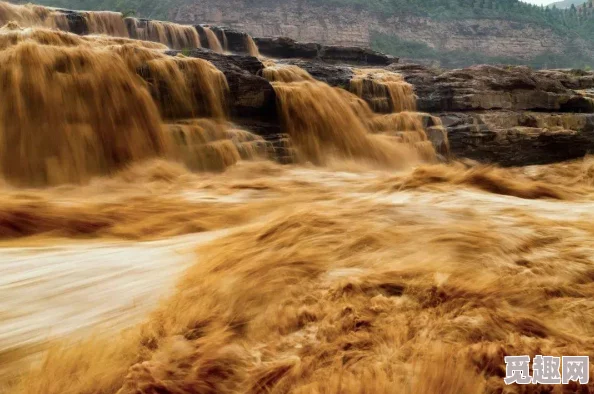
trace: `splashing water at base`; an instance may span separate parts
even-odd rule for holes
[[[11,386],[8,392],[30,394],[97,391],[118,394],[160,390],[166,393],[200,392],[202,385],[220,393],[273,391],[320,392],[335,391],[355,393],[365,389],[390,394],[395,387],[409,387],[410,393],[474,393],[505,388],[499,372],[505,354],[591,354],[594,341],[591,278],[594,199],[591,179],[564,174],[590,173],[591,162],[511,170],[441,164],[396,173],[362,169],[338,172],[321,168],[285,167],[262,163],[245,164],[219,175],[194,175],[161,165],[141,175],[143,166],[77,189],[47,189],[47,208],[82,217],[78,210],[99,219],[104,211],[86,205],[99,203],[109,206],[115,226],[123,220],[128,229],[151,227],[164,235],[175,229],[187,232],[203,231],[187,224],[195,219],[232,228],[221,237],[201,246],[174,290],[162,289],[162,294],[173,293],[140,325],[134,316],[126,323],[126,310],[114,316],[133,328],[120,336],[96,337],[71,348],[52,344],[43,367]],[[147,281],[155,282],[159,275],[150,278],[151,265],[183,262],[154,252],[148,244],[134,243],[135,255],[154,257],[146,268],[131,267],[128,278],[139,268]],[[171,216],[154,217],[150,225],[138,210],[151,206],[148,210],[172,209]],[[86,271],[101,287],[119,284]],[[36,210],[32,194],[20,197],[21,205]],[[129,210],[129,199],[136,199],[142,194],[146,201]],[[35,243],[55,243],[48,232]],[[90,295],[96,287],[73,287]],[[448,368],[447,373],[435,374],[435,367]],[[12,318],[23,326],[25,317]],[[191,209],[207,203],[202,212]],[[88,253],[102,251],[91,246]]]
[[[503,357],[511,354],[594,355],[594,259],[594,160],[508,170],[455,162],[429,165],[448,145],[441,122],[430,115],[410,112],[407,87],[390,96],[390,108],[376,107],[370,94],[356,94],[315,81],[303,69],[269,64],[262,74],[273,82],[284,127],[301,157],[301,164],[282,166],[264,160],[275,148],[268,142],[226,120],[227,83],[222,73],[206,60],[165,56],[162,48],[197,39],[193,36],[168,37],[178,27],[155,24],[146,36],[152,43],[102,36],[77,37],[63,32],[7,26],[0,38],[0,170],[4,179],[0,184],[0,286],[11,294],[0,299],[0,391],[12,394],[114,393],[362,393],[490,393],[510,390],[502,381]],[[401,80],[377,76],[377,70],[364,76],[387,89]],[[203,240],[215,230],[222,230],[215,239]],[[532,386],[533,392],[547,392],[548,387]]]

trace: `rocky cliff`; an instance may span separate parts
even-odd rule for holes
[[[270,36],[286,36],[300,41],[339,45],[371,47],[374,34],[380,34],[408,42],[420,43],[435,51],[451,51],[470,52],[493,58],[517,59],[527,61],[543,55],[561,55],[567,52],[569,44],[591,56],[590,45],[583,40],[571,41],[549,28],[532,23],[524,23],[505,20],[481,19],[439,20],[434,18],[397,14],[388,15],[357,7],[325,5],[306,0],[291,1],[287,0],[270,1],[231,0],[223,2],[211,0],[198,0],[184,3],[170,12],[169,18],[178,22],[189,23],[203,22],[230,26],[244,30],[257,37]]]

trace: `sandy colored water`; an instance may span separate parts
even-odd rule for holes
[[[109,212],[116,213],[106,230],[78,234],[79,223],[67,232],[71,239],[48,238],[46,233],[14,238],[2,247],[2,321],[0,336],[5,371],[24,372],[44,354],[45,345],[52,344],[42,367],[5,392],[42,393],[136,393],[163,387],[170,393],[191,393],[207,381],[213,392],[262,392],[262,383],[273,392],[361,392],[391,392],[397,386],[410,393],[444,392],[459,393],[494,392],[502,388],[503,356],[509,354],[591,355],[594,351],[594,290],[591,279],[594,269],[594,202],[587,161],[554,166],[512,170],[454,165],[423,166],[397,172],[370,170],[345,162],[331,169],[244,162],[222,174],[189,174],[163,165],[145,166],[146,180],[119,183],[139,169],[83,187],[46,189],[37,197],[44,198],[43,215],[87,212],[90,224],[98,220],[86,205],[109,201]],[[54,347],[53,339],[84,340],[81,344]],[[38,209],[27,192],[19,197],[32,212]],[[436,366],[452,371],[423,380]],[[144,202],[133,211],[127,206],[130,198]],[[150,205],[151,220],[136,213]],[[149,176],[172,169],[171,177]],[[118,234],[135,240],[118,241]],[[100,339],[83,342],[90,334]]]
[[[0,287],[2,296],[0,300],[0,376],[14,372],[14,366],[23,358],[39,351],[55,340],[81,335],[95,329],[103,333],[116,332],[137,322],[153,308],[161,298],[170,293],[179,276],[194,259],[194,248],[198,245],[223,235],[223,231],[182,236],[158,241],[133,243],[112,241],[108,242],[71,241],[62,239],[51,239],[42,241],[48,246],[0,247]]]

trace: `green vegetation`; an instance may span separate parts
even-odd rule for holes
[[[594,59],[582,55],[581,52],[574,48],[568,47],[564,54],[544,53],[528,60],[524,60],[511,57],[500,57],[486,56],[482,54],[474,52],[457,50],[447,51],[442,51],[429,47],[426,43],[408,41],[402,40],[397,37],[390,36],[385,34],[374,32],[372,35],[372,47],[379,51],[404,58],[409,58],[422,60],[439,63],[440,66],[447,68],[455,68],[468,66],[474,64],[501,64],[518,65],[522,64],[537,68],[591,68],[594,64]]]
[[[560,0],[562,1],[557,1],[553,3],[549,4],[549,7],[555,6],[562,9],[571,7],[571,5],[578,6],[584,3],[586,1],[584,0]]]

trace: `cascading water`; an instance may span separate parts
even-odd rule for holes
[[[259,50],[257,45],[253,39],[250,35],[246,35],[245,40],[245,46],[247,49],[247,51],[251,56],[258,57],[260,56]]]
[[[40,45],[35,43],[23,42],[0,52],[0,96],[4,98],[0,105],[0,170],[5,178],[16,184],[37,185],[87,181],[91,176],[110,173],[134,161],[162,155],[165,150],[157,109],[148,91],[138,76],[116,55],[107,51],[81,47],[72,48]]]
[[[84,16],[87,22],[89,33],[94,34],[102,34],[119,37],[129,37],[128,32],[121,13],[102,11],[101,12],[95,11],[84,12]]]
[[[568,391],[594,392],[594,385],[513,386],[503,383],[504,355],[594,355],[593,273],[594,261],[594,160],[505,169],[466,162],[436,163],[436,153],[448,155],[447,135],[438,117],[415,112],[414,93],[399,75],[371,69],[357,71],[349,90],[320,83],[304,70],[266,60],[262,75],[272,82],[282,123],[266,129],[268,119],[248,119],[268,139],[292,140],[298,163],[284,166],[268,160],[277,146],[229,121],[227,99],[238,100],[234,56],[225,75],[205,59],[167,55],[166,48],[197,48],[200,38],[193,27],[127,18],[127,39],[115,14],[88,13],[78,36],[64,31],[64,14],[49,8],[0,4],[0,129],[0,392],[14,394],[149,394],[362,393],[459,394]],[[266,82],[245,70],[249,101],[275,97]],[[244,36],[228,34],[233,49]],[[258,52],[247,37],[245,47]]]
[[[416,160],[408,147],[413,146],[424,160],[435,160],[435,149],[428,139],[420,119],[421,114],[407,114],[375,115],[366,103],[345,90],[331,87],[324,83],[314,80],[305,70],[293,65],[276,65],[273,61],[268,61],[262,75],[272,82],[278,97],[278,103],[286,129],[306,160],[321,164],[333,156],[370,161],[389,166],[398,166]],[[406,95],[405,100],[411,99]]]
[[[125,18],[125,23],[127,27],[130,37],[140,40],[158,42],[164,44],[173,49],[191,49],[201,47],[199,37],[196,29],[192,26],[181,25],[176,23],[148,20],[142,20],[135,18]]]
[[[17,5],[5,2],[0,2],[0,26],[12,21],[23,27],[42,26],[42,27],[67,29],[68,24],[63,14],[53,9],[46,7],[31,4],[23,5]]]
[[[225,122],[227,83],[224,75],[206,60],[181,56],[175,57],[164,55],[159,44],[104,36],[79,36],[59,31],[36,28],[23,30],[14,24],[0,30],[0,59],[2,79],[0,92],[5,99],[0,107],[0,136],[5,148],[0,150],[0,168],[5,179],[17,185],[39,185],[86,182],[95,175],[109,174],[129,164],[153,157],[168,157],[186,162],[202,162],[196,169],[211,169],[207,164],[211,159],[220,163],[213,167],[219,170],[242,159],[260,157],[250,143],[265,144],[261,138],[249,139],[239,132],[229,133],[235,127]],[[207,117],[216,122],[220,137],[191,152],[195,159],[189,159],[187,151],[182,154],[168,130],[162,123],[161,118],[184,118]],[[191,133],[198,134],[204,129],[194,125]],[[16,167],[10,164],[23,161],[27,163]]]
[[[379,69],[353,69],[355,76],[350,82],[350,91],[361,97],[368,97],[374,111],[386,113],[416,110],[416,99],[412,85],[408,84],[399,74]]]
[[[202,27],[205,34],[207,38],[208,46],[208,48],[218,53],[223,53],[224,50],[222,45],[215,33],[209,28],[209,27],[206,26]]]

